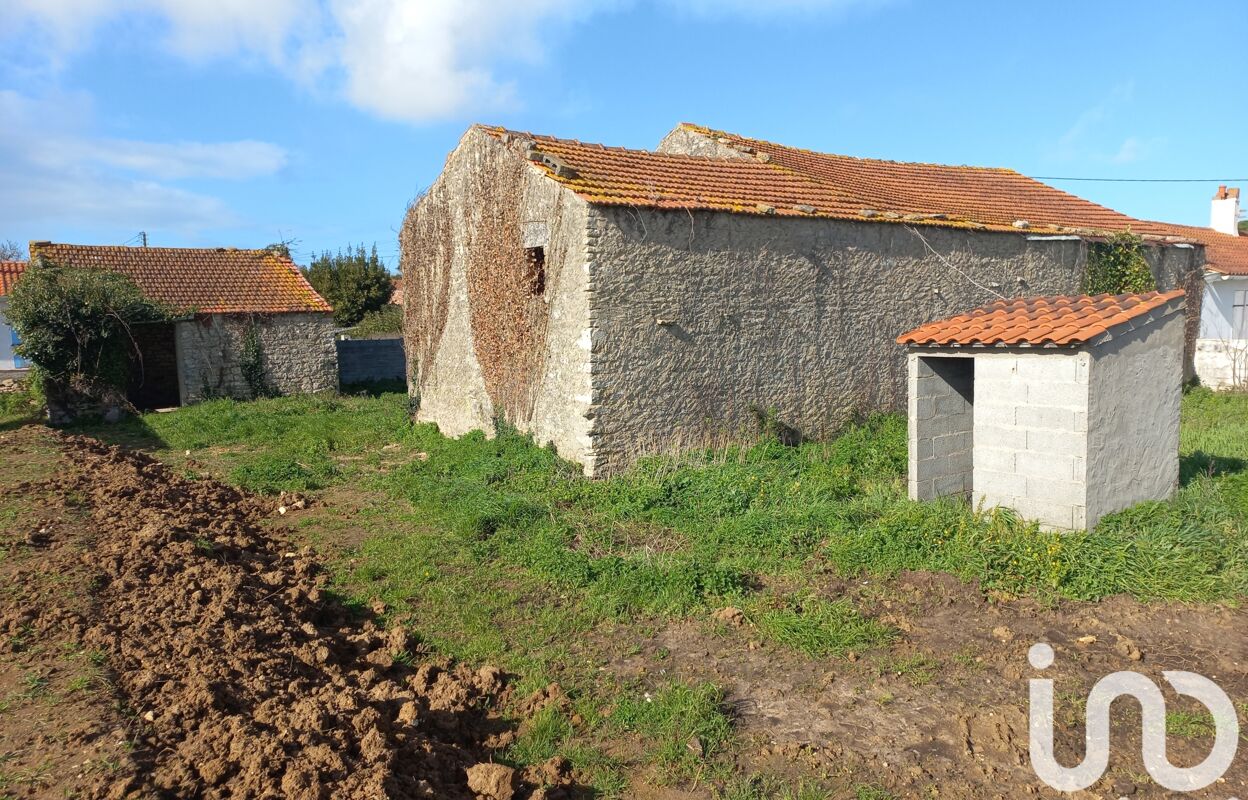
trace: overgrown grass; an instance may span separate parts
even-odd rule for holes
[[[676,782],[691,779],[708,763],[715,759],[732,737],[732,723],[724,709],[722,691],[713,684],[707,683],[692,685],[673,682],[652,695],[624,696],[609,718],[609,724],[621,731],[640,734],[654,748],[650,755],[663,781]]]
[[[672,685],[647,701],[615,682],[606,659],[620,640],[639,641],[649,628],[730,605],[743,609],[752,634],[813,657],[833,657],[888,643],[892,632],[831,589],[846,578],[916,569],[945,571],[997,591],[1091,599],[1124,592],[1142,599],[1236,600],[1248,592],[1248,395],[1217,395],[1198,389],[1184,397],[1182,488],[1171,501],[1144,504],[1104,519],[1093,532],[1046,534],[1004,510],[977,510],[957,501],[911,502],[905,495],[905,420],[883,415],[849,427],[833,441],[786,446],[772,437],[747,445],[647,459],[615,478],[590,482],[573,466],[504,425],[490,438],[479,432],[448,440],[431,425],[411,425],[404,395],[283,398],[245,403],[218,401],[91,432],[153,448],[175,463],[188,457],[248,489],[271,492],[332,487],[362,504],[349,514],[330,504],[314,507],[299,523],[325,537],[341,534],[358,542],[335,566],[338,589],[354,603],[380,599],[441,654],[474,663],[491,661],[520,676],[517,697],[557,679],[580,706],[575,726],[567,709],[546,711],[530,722],[506,756],[517,764],[539,763],[554,753],[569,758],[607,797],[625,792],[624,772],[604,741],[634,731],[666,780],[687,780],[725,748],[731,734],[714,686]],[[919,687],[931,679],[935,664],[882,659],[867,660]],[[763,783],[725,785],[725,796],[750,797]],[[864,785],[857,796],[889,797]]]

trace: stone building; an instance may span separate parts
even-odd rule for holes
[[[1142,501],[1167,499],[1177,486],[1184,341],[1183,290],[1139,294],[1005,299],[943,321],[928,323],[897,338],[908,348],[909,488],[911,499],[924,500],[958,494],[986,507],[1006,506],[1051,528],[1090,529],[1103,516]]]
[[[290,258],[274,251],[227,248],[182,248],[91,246],[34,241],[30,243],[31,260],[65,266],[106,270],[128,276],[147,297],[170,306],[182,316],[169,323],[136,326],[134,333],[139,355],[132,367],[128,399],[139,408],[169,407],[219,397],[250,398],[259,390],[288,394],[337,389],[337,364],[331,306],[308,284]],[[250,382],[245,367],[258,361],[259,366]]]
[[[1128,229],[1146,238],[1152,272],[1164,290],[1198,285],[1204,250],[1180,236],[1041,184],[1010,170],[901,163],[822,154],[681,124],[652,153],[476,126],[467,131],[432,187],[409,211],[401,235],[409,383],[422,420],[435,421],[448,436],[484,429],[501,417],[599,476],[625,467],[640,455],[752,435],[764,417],[800,437],[827,437],[858,413],[905,406],[905,357],[893,343],[899,332],[1006,294],[1070,294],[1080,289],[1089,243]],[[1199,303],[1193,304],[1189,335],[1194,337]]]

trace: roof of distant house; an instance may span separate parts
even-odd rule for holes
[[[330,312],[332,308],[311,286],[287,255],[267,249],[132,247],[79,245],[44,242],[30,242],[31,259],[42,257],[53,263],[81,268],[95,268],[127,275],[148,297],[174,307],[204,313],[255,313]]]
[[[1219,273],[1230,275],[1248,275],[1248,236],[1226,234],[1209,228],[1172,224],[1167,224],[1176,234],[1195,241],[1205,246],[1206,268]]]
[[[1041,346],[1058,347],[1082,345],[1108,333],[1114,327],[1129,323],[1140,324],[1169,315],[1182,307],[1183,290],[1137,294],[1025,297],[998,301],[957,316],[923,325],[898,337],[897,342],[904,345],[949,347],[970,346]]]
[[[1184,238],[1166,226],[1138,220],[1049,186],[1008,169],[896,162],[817,153],[685,124],[681,128],[711,137],[741,157],[710,157],[617,148],[478,125],[478,129],[516,148],[553,178],[593,204],[733,212],[791,217],[814,217],[1048,234],[1101,234],[1131,230],[1140,235],[1178,242]]]
[[[27,266],[27,262],[21,261],[0,261],[0,298],[10,293],[13,287]]]

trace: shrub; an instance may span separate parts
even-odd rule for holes
[[[35,261],[12,291],[7,315],[22,339],[16,351],[34,364],[43,378],[45,391],[58,402],[75,395],[98,399],[116,397],[124,390],[128,377],[129,357],[135,352],[131,328],[137,324],[167,320],[171,311],[146,297],[128,277],[100,270],[82,269]]]
[[[375,244],[369,253],[361,245],[334,253],[326,251],[312,261],[304,273],[307,280],[333,307],[335,323],[342,326],[356,325],[367,313],[377,311],[387,304],[393,290],[390,276],[381,262]]]

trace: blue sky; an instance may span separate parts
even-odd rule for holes
[[[1243,55],[1248,36],[1248,5],[1243,2],[943,3],[900,0],[444,0],[0,0],[0,239],[121,244],[145,229],[152,244],[261,246],[285,237],[298,240],[297,257],[355,242],[376,243],[390,266],[397,267],[396,232],[408,202],[433,180],[464,129],[475,121],[623,146],[651,147],[679,121],[688,121],[828,152],[896,159],[1006,166],[1037,176],[1242,178],[1248,176],[1248,73]],[[1206,225],[1214,184],[1053,183],[1135,216]]]

